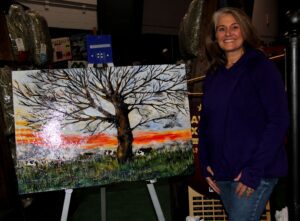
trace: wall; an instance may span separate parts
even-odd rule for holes
[[[144,7],[142,27],[142,32],[145,33],[169,34],[173,35],[177,35],[179,30],[179,25],[181,21],[187,10],[191,0],[182,0],[178,1],[170,0],[144,0]]]
[[[19,0],[19,2],[37,11],[46,18],[49,27],[73,29],[91,30],[94,28],[98,28],[97,17],[97,0],[63,0],[59,1],[51,0]],[[173,34],[177,35],[179,24],[186,11],[191,0],[178,1],[166,0],[162,1],[158,0],[144,0],[143,10],[141,7],[139,10],[143,11],[142,21],[134,21],[142,25],[142,33]],[[254,3],[252,20],[255,27],[256,27],[261,38],[267,43],[274,41],[278,36],[278,0],[255,0]],[[120,13],[112,13],[114,17],[120,17]],[[102,8],[98,8],[99,12]]]
[[[112,26],[118,27],[118,30],[113,32],[124,32],[122,30],[132,26],[134,29],[142,29],[142,33],[170,34],[173,35],[177,35],[180,22],[186,11],[191,0],[176,1],[168,0],[140,0],[115,1],[111,0],[105,1],[98,1],[105,5],[98,5],[98,11],[102,12],[103,16],[99,15],[100,19],[97,23],[97,0],[63,0],[59,1],[55,0],[19,0],[18,2],[38,12],[46,18],[49,27],[72,29],[91,30],[94,28],[98,29],[98,23],[103,25],[101,20],[105,20],[105,24],[109,23]],[[106,30],[114,29],[114,27],[108,28],[104,28]],[[131,8],[128,3],[132,4],[135,6]],[[137,15],[139,14],[144,14],[141,16]],[[140,7],[141,3],[144,6]]]
[[[27,6],[31,9],[35,10],[47,20],[49,28],[50,27],[62,28],[71,29],[92,30],[97,27],[97,0],[63,0],[59,1],[51,0],[19,0],[18,2]]]
[[[278,0],[255,0],[253,9],[252,20],[253,25],[255,26],[261,39],[266,43],[268,44],[274,41],[278,38]]]

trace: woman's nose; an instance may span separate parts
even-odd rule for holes
[[[227,36],[230,36],[231,34],[231,29],[229,28],[227,28],[225,32],[226,37]]]

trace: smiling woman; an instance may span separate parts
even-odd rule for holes
[[[215,30],[216,32],[216,39],[220,47],[225,53],[227,58],[227,62],[226,67],[229,68],[244,54],[243,43],[244,39],[239,25],[236,20],[232,15],[228,14],[222,14],[224,15],[220,15],[218,20],[217,21]]]
[[[234,63],[241,57],[244,52],[245,47],[255,48],[259,48],[261,45],[261,41],[258,36],[256,30],[251,22],[250,18],[242,10],[236,9],[233,11],[227,10],[224,8],[214,13],[212,20],[210,31],[205,40],[206,49],[207,55],[208,68],[213,69],[220,65]]]
[[[247,221],[258,221],[264,209],[270,195],[279,177],[287,175],[287,160],[284,145],[284,140],[289,121],[289,117],[284,86],[279,72],[275,65],[259,50],[260,42],[248,17],[242,10],[234,8],[222,8],[213,15],[211,31],[207,37],[206,45],[207,59],[210,66],[205,78],[199,132],[199,152],[202,174],[211,188],[220,195],[230,220]]]

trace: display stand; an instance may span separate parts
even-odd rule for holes
[[[101,221],[106,221],[106,191],[105,187],[101,187]],[[88,68],[95,67],[106,67],[106,66],[110,67],[114,66],[113,63],[97,64],[88,63]]]
[[[165,221],[165,217],[164,216],[158,199],[157,194],[154,187],[154,183],[156,183],[156,180],[149,180],[149,183],[147,185],[148,190],[154,207],[155,209],[155,211],[159,221]]]
[[[101,221],[106,221],[106,191],[105,187],[101,187]]]
[[[165,218],[155,190],[154,183],[158,182],[155,178],[154,180],[148,180],[149,183],[147,185],[148,190],[158,219],[158,221],[165,221]],[[73,190],[71,189],[66,189],[65,192],[65,196],[62,214],[61,219],[61,221],[67,221],[68,214],[71,196]],[[106,221],[106,191],[105,187],[101,187],[101,221]],[[89,63],[87,68],[96,67],[114,67],[113,63],[97,64],[93,64]]]
[[[161,206],[158,199],[157,194],[155,190],[154,183],[156,183],[156,180],[149,180],[147,186],[149,192],[155,211],[158,218],[158,221],[165,221],[165,218],[163,214]],[[73,191],[73,189],[66,189],[65,191],[65,195],[62,213],[61,217],[61,221],[67,221],[69,208],[70,205],[71,195]],[[101,187],[101,219],[102,221],[106,221],[106,192],[105,187]]]
[[[67,221],[68,214],[70,202],[72,191],[73,193],[73,189],[66,189],[65,191],[65,195],[63,207],[61,218],[61,221]]]
[[[70,205],[71,195],[73,191],[73,189],[66,189],[65,191],[65,195],[63,207],[61,218],[61,221],[67,221],[69,208]],[[106,221],[106,196],[105,187],[101,187],[101,221]]]

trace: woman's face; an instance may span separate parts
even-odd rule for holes
[[[240,26],[237,22],[235,18],[230,14],[223,14],[221,15],[220,15],[216,23],[216,39],[221,49],[223,49],[226,54],[231,53],[239,52],[243,51],[243,45],[244,39],[241,32]]]

